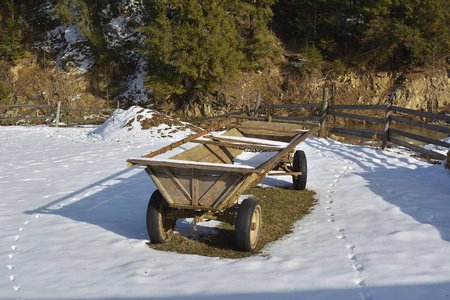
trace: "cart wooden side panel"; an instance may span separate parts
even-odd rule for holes
[[[217,208],[218,210],[232,205],[229,200],[229,196],[246,176],[239,172],[233,172],[197,169],[193,168],[167,167],[153,166],[148,165],[146,170],[171,207],[195,209],[206,209]]]

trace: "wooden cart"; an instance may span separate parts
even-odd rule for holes
[[[302,150],[296,150],[296,146],[319,129],[305,130],[294,124],[254,121],[249,121],[239,125],[234,124],[236,120],[232,119],[139,158],[127,159],[128,166],[138,165],[143,166],[157,188],[150,198],[147,211],[147,229],[152,243],[162,243],[170,239],[173,234],[177,218],[194,218],[195,223],[208,219],[223,221],[235,226],[235,246],[242,251],[252,251],[256,246],[261,226],[261,210],[260,203],[253,199],[247,199],[238,204],[238,198],[247,189],[261,183],[264,177],[271,175],[285,175],[292,176],[294,189],[300,190],[305,189],[307,174],[306,156]],[[195,142],[196,146],[170,157],[163,153],[172,149]],[[225,127],[229,129],[221,135],[206,135],[212,131]]]

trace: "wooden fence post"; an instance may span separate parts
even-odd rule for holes
[[[391,93],[388,104],[387,104],[385,112],[385,121],[383,133],[382,148],[383,152],[386,149],[389,138],[390,130],[389,131],[391,118],[390,117],[391,109],[393,102],[394,98],[396,97],[397,89],[395,91]]]
[[[258,117],[260,104],[261,99],[261,95],[262,94],[258,93],[256,99],[255,107],[254,112],[253,118],[254,117]]]
[[[334,82],[332,85],[331,91],[331,95],[329,103],[329,105],[335,105],[336,103],[336,85]],[[336,124],[336,116],[333,115],[333,123]]]
[[[326,136],[325,131],[326,125],[326,121],[328,106],[328,88],[325,87],[323,90],[323,96],[322,111],[320,117],[320,135],[321,137],[325,137]]]
[[[62,101],[58,101],[56,113],[56,116],[55,127],[58,127],[59,126],[60,118],[61,102]]]

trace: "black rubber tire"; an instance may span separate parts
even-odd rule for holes
[[[307,162],[305,153],[301,150],[297,150],[294,154],[293,163],[293,168],[294,172],[302,172],[302,175],[298,176],[292,176],[293,178],[293,188],[296,190],[303,190],[306,188],[307,178]]]
[[[250,252],[254,250],[257,244],[259,236],[262,223],[261,216],[261,207],[259,201],[252,199],[245,199],[242,203],[239,208],[235,226],[235,244],[237,249],[241,251]]]
[[[176,224],[176,220],[169,220],[165,218],[166,213],[171,210],[168,204],[158,189],[153,193],[149,201],[147,209],[146,222],[148,234],[150,238],[151,243],[157,244],[161,244],[168,240],[173,236],[174,230]]]

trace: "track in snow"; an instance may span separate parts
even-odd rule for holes
[[[332,160],[340,162],[341,166],[332,168],[329,170],[332,175],[331,183],[327,183],[329,188],[325,196],[325,206],[323,207],[327,217],[327,221],[333,229],[331,230],[337,239],[341,240],[343,247],[345,247],[347,255],[346,256],[353,270],[353,282],[362,288],[361,294],[362,300],[370,300],[372,297],[366,287],[365,262],[359,258],[357,251],[356,243],[353,242],[346,232],[346,228],[338,225],[340,216],[334,210],[334,205],[340,200],[333,196],[336,187],[345,176],[348,173],[353,170],[353,162],[337,155],[336,153],[339,153],[339,147],[346,147],[338,142],[332,146],[336,151],[331,152],[330,149],[331,143],[327,140],[321,140],[321,143],[326,145],[325,146],[317,144],[315,147],[315,152],[325,160]]]

